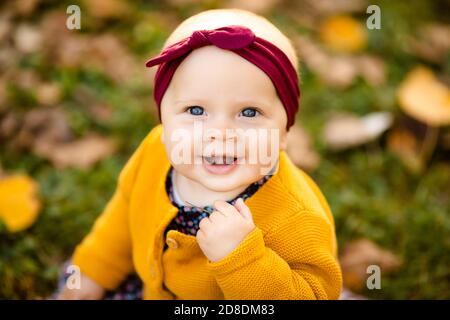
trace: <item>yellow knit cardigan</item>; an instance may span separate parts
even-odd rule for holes
[[[336,256],[337,248],[332,214],[324,197],[312,179],[292,163],[285,152],[280,152],[279,171],[245,202],[251,210],[256,227],[232,252],[218,262],[210,262],[201,251],[194,237],[171,229],[164,240],[164,230],[177,213],[177,208],[172,205],[165,190],[165,181],[170,165],[164,146],[161,141],[162,125],[157,125],[147,136],[122,170],[115,192],[91,231],[77,247],[73,257],[73,263],[79,266],[81,271],[106,289],[115,289],[130,272],[136,271],[144,283],[144,298],[149,299],[335,299],[339,297],[342,284],[342,275]],[[169,249],[163,250],[165,241]]]

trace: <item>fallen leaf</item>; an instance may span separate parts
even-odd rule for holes
[[[356,116],[348,114],[339,114],[333,117],[327,122],[323,131],[323,137],[326,144],[331,150],[342,150],[358,146],[374,140],[377,138],[393,124],[393,116],[387,112],[375,112],[360,118]]]
[[[13,135],[19,127],[19,121],[16,115],[12,112],[9,112],[4,115],[0,117],[0,141],[5,140]]]
[[[359,73],[365,80],[368,83],[373,86],[378,86],[384,83],[386,79],[386,69],[384,61],[380,58],[372,55],[365,54],[356,58],[356,63],[358,67]]]
[[[120,18],[130,13],[131,9],[127,2],[122,0],[84,0],[83,3],[90,15],[91,15],[95,18],[99,19]]]
[[[36,9],[39,4],[40,0],[18,0],[14,1],[15,11],[21,15],[26,16],[27,16],[32,14]]]
[[[73,134],[66,117],[63,111],[58,108],[35,108],[27,113],[22,121],[20,129],[12,144],[12,149],[21,149],[26,148],[31,149],[35,149],[37,144],[43,143],[46,144],[52,144],[70,141],[73,139]]]
[[[0,73],[4,73],[3,75],[9,73],[7,72],[12,73],[16,71],[16,69],[11,69],[14,68],[12,67],[17,68],[19,58],[20,54],[18,52],[14,47],[1,44],[0,48]]]
[[[22,89],[33,90],[38,86],[41,81],[41,80],[38,74],[33,70],[29,70],[25,69],[27,70],[18,70],[18,71],[11,74],[11,77],[10,82],[13,83]]]
[[[304,129],[297,125],[290,128],[287,137],[287,152],[290,158],[294,164],[304,169],[309,170],[313,170],[318,166],[320,161],[320,157],[318,153],[313,149],[310,137]]]
[[[48,106],[57,104],[60,100],[61,96],[61,90],[59,86],[57,84],[53,83],[41,83],[37,88],[36,94],[38,102],[43,105],[47,105]]]
[[[87,108],[92,117],[98,121],[105,122],[111,120],[113,115],[113,112],[110,106],[106,104],[100,103],[96,103],[91,105]]]
[[[0,179],[0,220],[1,218],[10,232],[17,232],[26,229],[34,223],[38,215],[41,205],[37,196],[38,186],[34,180],[25,175],[13,175]]]
[[[327,84],[333,87],[345,88],[352,84],[358,73],[357,65],[354,62],[353,58],[348,56],[332,56],[326,53],[316,44],[311,40],[300,35],[295,42],[300,56],[309,68],[315,73]]]
[[[335,87],[341,88],[345,88],[349,86],[353,83],[355,79],[358,74],[358,69],[354,59],[350,57],[342,56],[335,57],[330,57],[327,62],[323,67],[320,74],[321,78],[329,85]]]
[[[428,125],[438,127],[450,124],[450,89],[443,83],[438,80],[432,70],[423,66],[418,66],[408,73],[406,77],[398,88],[397,95],[400,106],[404,112],[413,118],[422,122]]]
[[[0,80],[0,111],[2,111],[6,109],[7,94],[6,89],[6,81],[4,81],[1,77]]]
[[[412,48],[411,52],[415,54],[424,59],[434,63],[442,63],[450,50],[450,25],[440,24],[435,23],[426,25],[420,28],[419,36],[416,38],[411,38],[410,43]]]
[[[334,51],[343,52],[358,52],[365,48],[367,43],[367,37],[366,30],[360,22],[350,16],[344,15],[339,15],[335,16],[332,16],[325,19],[320,29],[320,38],[323,44]]]
[[[266,13],[270,11],[276,6],[280,4],[281,0],[230,0],[226,2],[226,7],[229,8],[236,8],[246,10],[257,13],[261,14]]]
[[[22,24],[17,27],[15,32],[14,39],[15,45],[18,50],[24,53],[30,53],[35,52],[41,49],[42,41],[42,36],[40,32],[38,27],[26,24]]]
[[[43,142],[36,145],[35,151],[38,155],[51,161],[56,168],[76,167],[84,169],[89,168],[99,161],[113,154],[115,150],[115,145],[111,140],[93,133],[91,133],[80,139],[66,143],[54,144]]]
[[[305,63],[314,73],[318,75],[320,79],[330,86],[343,89],[350,86],[355,80],[358,75],[362,76],[366,82],[373,86],[378,86],[385,82],[386,77],[385,64],[383,60],[377,56],[365,54],[358,56],[342,54],[336,55],[328,54],[309,38],[302,36],[298,36],[294,42],[301,58]]]
[[[138,61],[133,55],[121,39],[117,35],[110,33],[104,33],[96,35],[83,34],[72,32],[65,28],[62,28],[61,32],[57,32],[65,22],[66,16],[56,12],[51,12],[42,19],[41,25],[41,29],[45,45],[44,50],[48,59],[53,61],[58,65],[62,67],[92,69],[96,69],[102,72],[116,82],[122,84],[125,82],[134,80],[137,75],[144,74],[145,69],[138,65]]]
[[[85,58],[84,65],[87,66],[91,65],[99,68],[112,79],[119,83],[123,83],[132,79],[138,71],[136,61],[117,36],[110,34],[103,34],[92,39],[89,43],[89,53]]]
[[[420,153],[420,146],[421,144],[414,134],[409,130],[402,127],[398,127],[393,130],[388,134],[387,139],[387,144],[388,150],[398,156],[405,166],[415,172],[420,172],[424,165],[421,158]]]
[[[325,15],[338,14],[342,14],[355,12],[361,12],[366,10],[368,4],[367,0],[341,0],[337,1],[333,0],[306,0],[305,2],[310,6],[314,8],[318,12]]]
[[[402,264],[401,260],[392,253],[384,249],[367,239],[360,239],[346,244],[340,257],[340,262],[343,274],[344,285],[357,292],[362,290],[365,286],[368,275],[367,272],[367,267],[371,265],[376,265],[381,268],[381,273],[383,276],[398,269]]]
[[[12,29],[12,19],[10,14],[3,12],[0,15],[0,43],[6,43],[6,40],[10,34]]]
[[[312,29],[321,29],[320,21],[323,21],[327,16],[334,15],[344,15],[354,13],[359,13],[365,11],[368,5],[367,0],[342,0],[338,1],[332,0],[305,0],[301,1],[295,1],[285,2],[286,9],[284,13],[287,16],[298,25]]]

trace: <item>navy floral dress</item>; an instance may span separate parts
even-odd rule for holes
[[[195,236],[199,228],[199,222],[213,212],[213,206],[205,206],[204,208],[181,205],[175,201],[174,190],[172,183],[173,167],[171,167],[166,178],[165,187],[170,200],[173,205],[178,208],[178,213],[165,229],[164,236],[170,230],[176,230],[185,234]],[[115,291],[107,291],[104,298],[106,300],[138,300],[142,299],[142,280],[135,274],[130,274]],[[242,198],[244,201],[249,198],[266,182],[273,176],[269,174],[248,186],[245,190],[233,199],[226,202],[234,205],[238,198]],[[58,284],[58,290],[53,297],[57,296],[58,292],[60,292],[65,284],[70,274],[63,272]],[[67,266],[70,265],[70,260],[64,265],[63,270],[67,270]],[[166,243],[163,250],[168,248]]]

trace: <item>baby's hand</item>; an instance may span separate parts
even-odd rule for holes
[[[69,289],[66,285],[57,298],[59,300],[99,300],[103,298],[105,291],[101,286],[91,279],[82,273],[81,274],[80,285],[81,285],[80,289]]]
[[[213,204],[216,209],[209,217],[203,218],[200,222],[198,231],[196,236],[198,244],[205,255],[210,261],[214,262],[219,261],[235,249],[241,242],[255,227],[250,209],[245,204],[241,198],[236,201],[235,206],[223,201],[217,201]]]

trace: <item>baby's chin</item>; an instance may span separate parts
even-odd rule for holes
[[[200,184],[207,189],[213,192],[221,192],[225,193],[234,191],[238,189],[241,189],[260,179],[260,176],[255,168],[249,168],[244,165],[238,165],[232,172],[224,174],[215,174],[207,171],[200,165],[190,169],[189,173],[185,172],[185,175],[194,181]]]
[[[204,187],[213,192],[221,192],[225,193],[233,191],[243,187],[245,184],[242,180],[234,177],[226,177],[222,176],[218,177],[204,177],[202,176],[198,178],[198,182],[204,186]]]

